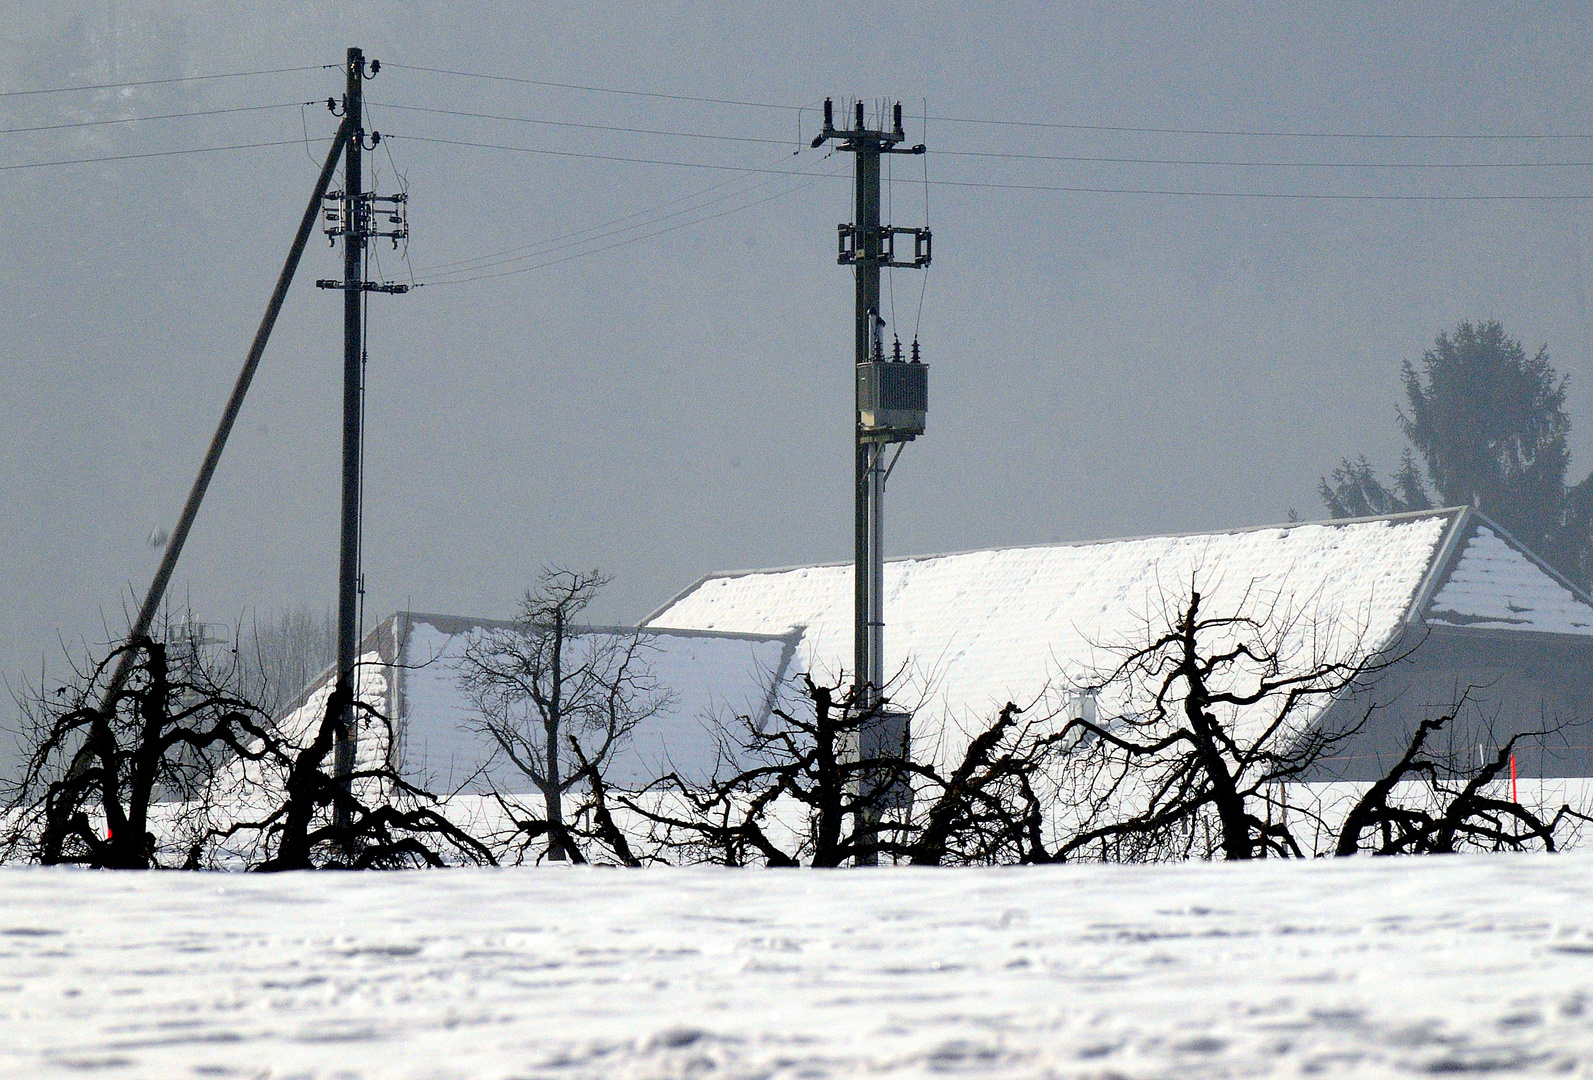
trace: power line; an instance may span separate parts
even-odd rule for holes
[[[412,135],[383,133],[383,137],[452,146],[503,150],[514,152],[595,160],[664,165],[688,168],[718,170],[746,173],[767,173],[792,176],[811,176],[816,174],[795,170],[783,170],[742,166],[723,165],[666,159],[523,147],[504,144],[449,139]]]
[[[660,213],[664,208],[680,202],[694,200],[717,188],[747,180],[746,176],[738,175],[702,191],[689,194],[637,213],[602,222],[564,234],[467,259],[449,261],[420,268],[419,273],[454,272],[470,272],[488,266],[542,257],[550,252],[649,226],[679,216],[700,211],[717,203],[750,195],[756,188],[778,181],[773,177],[766,177],[745,188],[720,195],[668,213]],[[605,232],[599,231],[638,218],[643,218],[631,225]],[[597,233],[582,240],[574,239],[591,233]]]
[[[232,145],[129,154],[6,165],[0,165],[0,171],[40,168],[100,162],[110,162],[248,149],[303,145],[303,140],[284,140]]]
[[[1548,140],[1593,139],[1593,134],[1559,133],[1388,133],[1366,132],[1316,132],[1280,130],[1183,128],[1003,120],[931,115],[928,119],[951,123],[1099,132],[1265,138],[1399,140]]]
[[[1435,195],[1407,194],[1401,195],[1266,192],[1233,192],[1174,189],[1024,184],[946,180],[904,180],[895,182],[961,188],[1091,194],[1106,194],[1237,199],[1243,198],[1322,201],[1470,202],[1493,201],[1562,201],[1591,199],[1593,194],[1540,195]],[[414,141],[546,155],[748,173],[765,173],[793,176],[814,176],[810,172],[618,155],[607,155],[405,135],[389,135],[384,137],[409,139]]]
[[[792,111],[814,107],[739,100],[703,97],[657,92],[643,91],[506,76],[456,70],[407,65],[394,62],[386,66],[396,69],[537,86],[678,101],[732,105],[746,107]]]
[[[662,130],[523,117],[382,103],[383,108],[412,112],[458,117],[507,121],[519,123],[616,132],[747,143],[770,144],[788,146],[792,144],[790,140]]]
[[[1434,163],[1243,161],[1212,159],[1194,159],[1028,154],[987,151],[937,151],[946,156],[1087,163],[1096,163],[1263,168],[1414,169],[1460,170],[1465,169],[1516,169],[1593,167],[1593,161]]]
[[[322,70],[327,67],[335,67],[339,65],[317,65],[301,67],[221,73],[173,78],[49,88],[4,92],[0,92],[0,97],[10,97],[109,89],[235,78]]]
[[[289,102],[285,103],[215,109],[187,112],[68,123],[6,129],[0,129],[0,134],[5,134],[59,130],[86,127],[180,118],[197,117],[276,109],[316,104],[316,102]]]
[[[418,272],[427,273],[503,257],[540,248],[640,218],[647,219],[638,222],[630,228],[639,228],[730,199],[749,194],[758,187],[777,181],[772,176],[754,181],[749,187],[715,196],[688,208],[664,214],[660,212],[684,202],[701,199],[726,186],[740,184],[751,178],[745,174],[736,174],[691,192],[655,204],[643,210],[602,221],[583,228],[469,258],[448,261],[421,267]],[[539,257],[533,253],[526,258]]]
[[[1344,132],[1252,129],[1192,128],[987,119],[962,116],[929,115],[922,118],[948,123],[1114,133],[1262,138],[1400,140],[1553,140],[1593,139],[1593,133],[1542,132],[1534,133],[1404,132]],[[812,105],[799,106],[782,103],[704,97],[524,78],[458,70],[405,65],[394,62],[389,67],[444,75],[636,97],[718,104],[793,112],[811,109]]]
[[[746,210],[800,191],[822,180],[837,176],[838,172],[820,175],[800,174],[810,176],[805,182],[755,201],[639,236],[633,237],[611,244],[526,267],[456,279],[422,284],[441,285],[453,285],[529,272],[621,247]]]
[[[451,270],[443,270],[438,276],[451,276],[459,274],[472,274],[489,268],[542,258],[555,252],[594,243],[600,240],[651,226],[681,215],[699,212],[716,203],[735,198],[751,195],[753,188],[727,194],[706,202],[664,214],[660,214],[634,224],[603,232],[599,231],[582,239],[573,239],[574,233],[567,242],[556,244],[550,241],[524,246],[517,250],[526,250],[533,247],[541,249],[523,255],[513,256],[513,250],[499,253],[508,257],[482,256],[472,260],[459,260],[453,263],[443,265],[456,267]],[[439,267],[422,268],[421,273],[438,273]],[[594,226],[580,232],[591,233],[603,226]],[[773,178],[767,178],[753,187],[773,182]],[[711,216],[694,220],[712,220]],[[747,205],[756,205],[764,199]]]
[[[1405,195],[1205,191],[1165,189],[1035,185],[941,180],[926,181],[932,186],[1069,193],[1139,195],[1239,199],[1262,199],[1328,201],[1472,202],[1496,201],[1573,201],[1593,199],[1593,194],[1531,195]]]
[[[1527,169],[1593,166],[1593,161],[1466,163],[1241,161],[1219,159],[1123,157],[1119,156],[1033,154],[986,151],[939,150],[939,154],[958,157],[1091,163],[1268,168],[1415,169],[1461,170],[1468,169]],[[758,137],[736,136],[567,121],[386,103],[383,107],[416,113],[612,132],[732,142],[778,145],[789,145],[789,140]]]

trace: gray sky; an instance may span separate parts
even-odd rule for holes
[[[1395,463],[1397,367],[1462,318],[1494,318],[1572,375],[1574,472],[1593,465],[1593,381],[1586,376],[1589,201],[1395,202],[1221,198],[956,186],[969,183],[1255,194],[1593,194],[1593,167],[1513,167],[1593,160],[1593,140],[1294,138],[1083,130],[958,121],[1009,121],[1214,131],[1532,135],[1590,132],[1589,8],[1575,4],[511,4],[429,4],[5,3],[0,9],[0,127],[12,128],[309,101],[342,91],[337,69],[64,94],[16,94],[42,88],[339,63],[349,44],[388,65],[369,85],[381,188],[401,170],[412,194],[410,264],[428,288],[371,301],[366,547],[369,622],[399,607],[503,617],[542,564],[599,565],[617,576],[598,617],[633,621],[708,570],[840,560],[850,555],[850,273],[834,263],[835,223],[849,219],[849,158],[804,150],[823,96],[898,97],[928,120],[929,158],[895,161],[894,224],[923,224],[926,166],[936,260],[930,273],[896,272],[893,326],[920,332],[932,374],[930,429],[892,476],[886,541],[891,554],[1250,525],[1322,513],[1314,485],[1346,453]],[[59,641],[100,640],[157,564],[149,533],[173,522],[254,329],[334,123],[323,107],[295,105],[220,115],[0,135],[0,670],[12,680],[60,657]],[[309,286],[341,267],[322,243],[310,249],[174,583],[208,619],[335,600],[341,299]],[[590,231],[493,261],[489,272],[518,270],[686,223],[683,228],[525,272],[459,284],[423,268]],[[1359,168],[1021,160],[977,153],[1226,162],[1513,166],[1505,168]],[[304,138],[311,144],[43,168],[15,164]],[[425,73],[416,67],[786,107],[729,105]],[[779,171],[751,173],[445,145],[418,138]],[[753,140],[730,141],[400,111],[401,106]],[[406,281],[411,270],[389,249],[380,267]]]

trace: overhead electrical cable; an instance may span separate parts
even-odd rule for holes
[[[443,145],[500,150],[523,153],[594,160],[663,165],[689,168],[747,173],[764,173],[793,176],[811,176],[815,174],[802,171],[715,164],[666,159],[525,147],[502,144],[402,134],[391,134],[383,132],[383,137]]]
[[[695,96],[552,81],[410,65],[393,62],[388,64],[389,68],[502,82],[638,97],[792,111],[813,106],[798,106],[762,102]]]
[[[1464,202],[1513,201],[1576,201],[1593,199],[1593,194],[1508,194],[1486,195],[1360,194],[1265,192],[1233,192],[1143,188],[1118,188],[1081,186],[1039,185],[943,180],[927,181],[930,186],[1066,193],[1139,195],[1230,199],[1260,199],[1330,201]]]
[[[128,154],[15,164],[0,165],[0,171],[41,168],[90,163],[123,161],[260,148],[303,145],[303,139],[275,141]],[[327,142],[327,138],[318,138],[315,142]]]
[[[1228,137],[1363,140],[1552,140],[1593,139],[1593,133],[1462,133],[1458,132],[1432,133],[1342,132],[1283,130],[1183,128],[1007,120],[945,116],[932,116],[927,119],[951,123],[1095,132]]]
[[[1366,194],[1206,191],[1185,189],[1026,184],[945,180],[904,180],[895,182],[961,188],[1092,194],[1107,194],[1236,199],[1243,198],[1321,201],[1350,201],[1469,202],[1492,201],[1573,201],[1593,198],[1591,194],[1484,194],[1474,195]],[[810,172],[642,157],[556,150],[408,135],[383,135],[387,137],[446,145],[565,157],[747,173],[765,173],[794,176],[814,176]]]
[[[840,173],[831,173],[822,175],[800,174],[811,177],[804,182],[750,203],[724,210],[711,215],[676,224],[644,235],[633,237],[600,247],[578,252],[556,259],[530,266],[450,280],[419,283],[423,285],[452,285],[525,273],[617,248],[740,212],[782,198],[811,186],[821,180],[830,178]]]
[[[517,123],[604,131],[732,142],[790,146],[790,140],[755,137],[737,136],[630,127],[571,121],[565,121],[395,104],[389,102],[380,104],[382,108],[427,114],[513,122]]]
[[[766,178],[751,187],[728,193],[675,211],[653,215],[633,224],[603,231],[603,225],[590,227],[571,234],[561,243],[549,240],[498,253],[502,258],[491,255],[421,268],[416,272],[437,274],[472,273],[480,269],[540,258],[557,251],[592,243],[605,238],[648,227],[673,218],[698,212],[718,203],[750,195],[758,187],[778,181],[774,178]]]
[[[1490,132],[1393,132],[1313,131],[1294,129],[1190,128],[1142,125],[1073,123],[1056,121],[1003,120],[964,116],[930,115],[922,119],[949,123],[1093,132],[1224,137],[1365,140],[1554,140],[1593,139],[1593,133],[1555,132],[1512,133]],[[706,97],[585,84],[580,84],[459,70],[394,63],[387,65],[392,68],[467,78],[636,97],[695,102],[794,112],[814,108],[811,104],[802,106],[775,102]]]
[[[4,129],[0,129],[0,134],[48,131],[149,121],[230,114],[286,108],[317,104],[317,102],[287,102],[267,105],[244,106],[145,116],[138,116]]]
[[[529,251],[639,218],[646,218],[665,208],[696,198],[729,185],[741,183],[750,178],[745,175],[736,175],[699,190],[655,205],[646,210],[599,222],[590,226],[477,256],[432,264],[419,268],[419,272],[426,273]],[[701,205],[708,205],[742,193],[734,192],[719,196]],[[651,222],[641,221],[634,227],[643,227]],[[767,178],[754,185],[773,182]]]
[[[427,273],[500,259],[536,249],[546,249],[551,245],[628,222],[635,222],[627,228],[640,228],[734,198],[744,197],[759,187],[778,182],[783,173],[756,179],[746,174],[737,174],[692,192],[664,201],[644,210],[599,222],[583,228],[477,256],[418,267],[417,273]],[[751,184],[736,190],[712,194],[732,185],[743,185],[750,180]],[[685,202],[695,202],[693,206],[669,212],[664,211]],[[541,254],[531,253],[525,258],[538,258]],[[622,229],[604,235],[613,235],[626,230]]]
[[[1055,155],[976,151],[936,150],[942,156],[1085,163],[1094,163],[1264,168],[1379,169],[1435,169],[1439,170],[1575,168],[1593,167],[1593,161],[1425,163],[1402,162],[1309,162],[1127,157],[1083,155]]]
[[[336,67],[340,65],[315,65],[311,66],[232,72],[170,78],[72,86],[1,92],[0,97],[11,97],[147,86],[290,73],[297,73],[322,70],[328,67]]]

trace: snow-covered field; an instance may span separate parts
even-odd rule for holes
[[[1405,1076],[1447,1072],[1593,1076],[1593,855],[1567,854],[1284,863],[950,870],[795,871],[523,869],[278,876],[0,869],[0,1070],[7,1076],[199,1077],[756,1077],[911,1076],[1080,1077]]]

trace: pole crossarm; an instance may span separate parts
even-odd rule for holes
[[[403,294],[411,291],[411,285],[404,283],[361,281],[357,286],[361,291],[388,294]],[[334,279],[318,279],[315,284],[317,288],[328,290],[342,290],[346,287],[342,280]]]
[[[855,265],[861,262],[871,261],[882,267],[920,269],[930,265],[932,252],[932,233],[930,228],[879,226],[872,237],[864,237],[857,226],[841,222],[839,226],[838,263],[842,265]],[[913,241],[913,255],[909,258],[898,258],[896,254],[896,237],[911,237]],[[863,251],[859,251],[858,243],[862,238],[865,242]],[[871,256],[865,253],[870,250],[877,251],[879,255]]]

